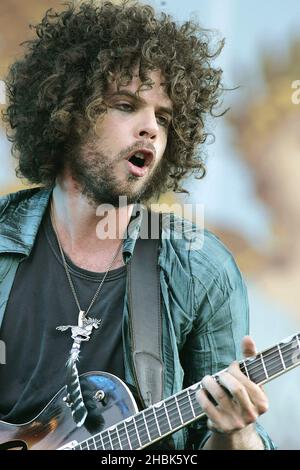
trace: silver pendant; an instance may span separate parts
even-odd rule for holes
[[[80,348],[81,342],[89,341],[93,329],[98,329],[102,319],[90,318],[85,316],[85,312],[81,310],[78,316],[78,325],[62,325],[55,328],[60,331],[65,331],[71,328],[71,336],[74,340],[71,352],[72,352],[77,356],[76,359],[78,359],[79,350]]]

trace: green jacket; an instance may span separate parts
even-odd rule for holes
[[[240,273],[231,254],[212,233],[199,229],[185,220],[185,237],[179,239],[177,230],[182,220],[172,214],[164,216],[163,222],[162,243],[159,258],[163,316],[163,332],[162,345],[164,365],[164,398],[174,394],[183,388],[199,381],[207,374],[212,374],[227,367],[234,359],[241,359],[240,345],[242,337],[248,333],[248,306],[246,289]],[[41,221],[48,204],[51,191],[37,188],[18,192],[0,198],[0,327],[4,314],[19,262],[30,255]],[[210,434],[205,425],[205,420],[200,420],[191,427],[179,431],[173,435],[175,447],[181,449],[192,446],[201,448]],[[123,326],[123,338],[126,382],[135,387],[131,353],[131,341],[128,325],[128,305],[126,292],[124,305]],[[138,216],[135,220],[135,228],[123,242],[123,257],[125,264],[131,259],[141,222]],[[272,442],[262,428],[257,426],[267,448],[273,448]]]

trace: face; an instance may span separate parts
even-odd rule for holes
[[[69,164],[72,176],[79,184],[82,192],[94,204],[108,203],[118,207],[119,203],[119,196],[126,196],[128,205],[140,199],[147,200],[155,193],[165,178],[162,168],[162,160],[166,148],[168,135],[172,114],[172,103],[165,91],[163,84],[163,78],[158,70],[148,73],[154,84],[151,89],[141,90],[136,94],[141,82],[136,72],[130,84],[117,90],[116,82],[111,83],[105,97],[107,111],[99,117],[94,131],[89,134],[78,150],[72,154]]]

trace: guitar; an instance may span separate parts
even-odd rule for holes
[[[85,424],[77,428],[72,416],[66,395],[66,387],[62,388],[39,414],[32,421],[19,425],[10,424],[0,421],[0,443],[13,447],[20,447],[32,450],[46,449],[69,450],[124,450],[143,449],[204,416],[204,413],[196,399],[196,391],[203,385],[199,382],[160,402],[140,412],[130,390],[122,381],[112,374],[100,372],[89,372],[80,376],[83,397],[88,411],[88,415]],[[255,356],[239,362],[240,370],[256,384],[263,384],[299,365],[300,361],[300,333],[282,341],[278,344],[259,353]],[[217,381],[219,372],[213,376]]]

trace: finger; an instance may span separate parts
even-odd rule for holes
[[[265,413],[268,408],[268,400],[266,395],[262,387],[256,384],[250,380],[240,371],[238,363],[234,362],[228,368],[227,372],[240,382],[245,388],[248,394],[250,400],[257,410],[259,415]],[[219,375],[219,380],[220,380],[223,373]]]
[[[255,342],[253,340],[250,336],[245,336],[242,341],[242,349],[244,357],[246,357],[255,356],[257,353]]]
[[[226,390],[219,385],[215,379],[210,376],[205,376],[202,380],[202,384],[204,388],[211,396],[214,401],[215,399],[215,404],[219,405],[223,408],[231,405],[231,400]]]
[[[238,406],[240,410],[239,412],[243,417],[245,424],[249,424],[255,421],[258,416],[258,412],[254,404],[250,398],[247,388],[236,378],[228,372],[223,372],[225,373],[220,374],[219,379],[220,384],[228,390],[232,396],[233,402]]]
[[[199,389],[196,394],[196,398],[202,409],[205,413],[210,419],[212,421],[217,423],[220,418],[220,413],[215,406],[208,397],[206,390],[202,389]]]

